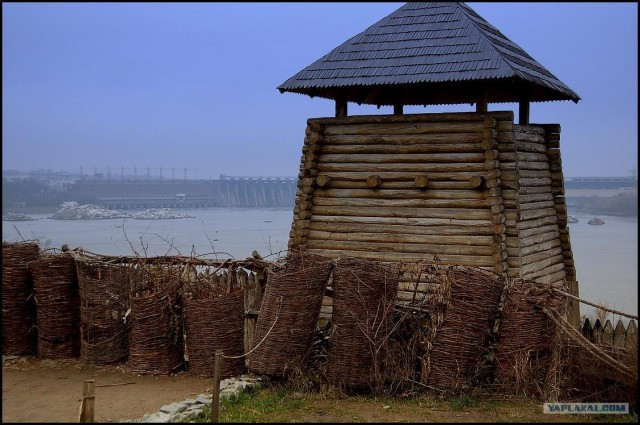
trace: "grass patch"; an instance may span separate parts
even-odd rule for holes
[[[315,392],[302,393],[279,385],[257,389],[221,400],[219,422],[244,423],[267,422],[332,422],[336,423],[373,422],[423,422],[427,420],[435,422],[460,422],[464,421],[510,423],[517,422],[614,423],[638,423],[638,418],[635,412],[628,415],[546,415],[542,413],[542,403],[534,400],[520,398],[504,400],[488,400],[463,394],[448,399],[425,396],[408,397],[404,398],[353,396]],[[188,417],[184,422],[210,422],[210,409],[207,408],[201,415]]]

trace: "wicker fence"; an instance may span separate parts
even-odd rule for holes
[[[37,330],[35,326],[35,305],[33,295],[33,282],[31,272],[28,266],[31,261],[37,259],[40,253],[37,243],[3,243],[2,248],[2,353],[6,355],[17,355],[36,354]]]

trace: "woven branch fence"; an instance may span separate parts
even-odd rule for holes
[[[81,358],[83,362],[96,365],[113,364],[125,361],[129,354],[129,341],[130,319],[128,314],[130,306],[129,297],[129,290],[128,267],[124,265],[107,263],[87,258],[76,258],[76,265],[80,294]]]
[[[422,382],[431,387],[444,390],[456,390],[466,385],[470,380],[477,364],[481,362],[489,347],[491,333],[493,329],[503,288],[503,280],[500,275],[477,268],[457,266],[450,266],[446,270],[443,280],[435,295],[431,298],[429,331],[426,336],[427,356],[423,364],[423,373]]]
[[[338,260],[334,270],[333,281],[333,322],[334,328],[329,351],[327,367],[327,378],[332,385],[354,389],[369,388],[375,389],[382,384],[381,379],[384,373],[383,367],[386,354],[386,347],[393,330],[393,315],[400,275],[399,268],[378,262],[348,258]]]
[[[248,370],[259,375],[284,376],[294,367],[303,367],[311,345],[315,327],[317,322],[326,285],[333,267],[331,260],[321,256],[297,253],[292,253],[285,260],[284,265],[268,271],[267,282],[254,335],[254,351],[248,355]]]
[[[171,374],[179,370],[184,365],[183,336],[183,325],[181,308],[182,276],[184,265],[178,263],[174,264],[150,265],[141,262],[129,269],[131,285],[131,295],[130,299],[131,311],[130,317],[131,325],[129,340],[130,347],[128,365],[133,372],[143,374]]]
[[[507,392],[525,396],[543,397],[546,393],[546,383],[551,381],[548,376],[554,363],[554,350],[560,350],[558,330],[555,325],[540,308],[544,307],[563,314],[566,302],[564,298],[553,291],[553,285],[513,278],[507,286],[499,332],[499,338],[495,347],[495,376],[497,381]]]
[[[74,256],[64,254],[44,254],[30,263],[33,276],[36,307],[36,321],[38,328],[38,356],[45,358],[74,358],[80,356],[80,297]]]
[[[33,298],[33,283],[28,264],[39,256],[40,250],[37,243],[29,242],[9,243],[3,242],[2,247],[2,353],[6,355],[24,355],[36,353],[37,335],[37,329],[35,325],[35,304]]]
[[[244,292],[240,286],[231,283],[243,281],[242,275],[247,273],[241,270],[230,270],[222,274],[198,273],[185,284],[182,298],[183,306],[183,313],[190,372],[197,375],[207,377],[213,376],[215,361],[214,353],[218,350],[222,350],[225,357],[222,367],[221,378],[227,378],[240,375],[245,371],[244,346]]]

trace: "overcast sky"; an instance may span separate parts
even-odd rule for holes
[[[122,167],[157,174],[161,166],[166,178],[174,167],[176,176],[187,166],[189,178],[218,178],[220,174],[252,176],[297,176],[307,118],[333,116],[334,102],[291,93],[280,94],[275,87],[334,48],[400,7],[401,3],[2,3],[2,168],[23,170],[48,169],[90,173],[94,170],[119,174]],[[579,104],[568,101],[531,104],[531,122],[561,123],[564,176],[627,176],[637,164],[638,114],[638,3],[468,3],[474,10],[581,96]],[[349,105],[349,115],[391,113],[391,108]],[[405,108],[405,113],[443,111],[436,107]],[[518,110],[515,104],[488,106],[493,110]],[[461,104],[445,110],[468,111],[472,108]]]

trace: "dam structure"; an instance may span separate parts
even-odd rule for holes
[[[275,207],[290,207],[294,205],[297,179],[290,177],[253,177],[221,175],[219,180],[141,179],[124,180],[120,179],[85,179],[77,181],[68,188],[69,197],[82,204],[94,204],[105,208],[122,209],[173,208],[234,207],[262,208]]]

